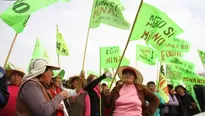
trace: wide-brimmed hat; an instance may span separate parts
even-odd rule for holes
[[[38,59],[35,59],[30,62],[29,69],[29,73],[24,76],[22,80],[23,81],[31,79],[40,75],[44,73],[46,69],[46,68],[50,68],[52,70],[59,70],[60,68],[60,67],[49,64],[47,60],[40,58],[36,58]]]
[[[122,77],[122,75],[125,70],[129,71],[127,70],[134,72],[134,73],[136,77],[135,83],[138,84],[142,84],[143,80],[143,77],[141,73],[136,69],[130,66],[121,66],[118,70],[118,75],[121,79]]]
[[[186,88],[183,86],[181,85],[179,85],[175,87],[175,91],[176,91],[180,88],[184,89],[185,93],[186,92]]]
[[[25,74],[24,70],[20,68],[16,68],[14,69],[6,70],[7,77],[8,75],[10,77],[13,72],[17,72],[21,74],[22,76],[22,78]]]
[[[57,78],[55,77],[60,76],[63,81],[63,79],[65,74],[65,70],[61,69],[62,70],[53,70],[53,78]]]

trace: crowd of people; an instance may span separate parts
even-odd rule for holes
[[[142,85],[143,77],[137,69],[129,66],[121,66],[118,71],[118,74],[121,80],[117,81],[115,87],[111,90],[108,89],[108,85],[105,83],[101,83],[101,81],[112,76],[108,71],[99,77],[92,74],[90,74],[86,79],[84,71],[81,71],[79,76],[73,76],[68,79],[70,80],[64,80],[65,71],[59,67],[51,65],[44,59],[37,58],[31,61],[29,68],[29,71],[26,75],[23,70],[17,68],[8,70],[6,69],[0,68],[0,116],[71,116],[191,116],[200,112],[196,103],[191,95],[187,92],[185,87],[179,85],[174,88],[171,84],[168,85],[169,93],[169,101],[166,103],[157,91],[155,82],[151,81],[146,84],[148,85]]]

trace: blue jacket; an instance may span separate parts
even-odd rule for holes
[[[4,70],[1,66],[0,68],[0,109],[3,109],[6,104],[8,103],[9,95],[7,87],[8,87],[7,84],[7,78]]]
[[[157,96],[160,100],[160,104],[165,104],[165,102],[160,95],[156,92],[155,91],[155,95],[157,95]],[[160,108],[157,108],[156,112],[152,115],[154,116],[160,116]]]

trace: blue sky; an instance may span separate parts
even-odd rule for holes
[[[9,61],[16,65],[17,67],[26,69],[32,54],[35,43],[36,38],[38,37],[47,50],[50,57],[51,62],[57,65],[57,56],[55,51],[56,33],[56,24],[58,24],[60,32],[62,33],[67,43],[70,50],[70,57],[60,57],[61,61],[61,67],[66,70],[66,78],[73,75],[79,74],[82,67],[82,61],[85,42],[88,26],[92,5],[92,0],[72,0],[67,3],[59,3],[52,5],[33,14],[32,15],[23,33],[19,34],[16,42],[10,57]],[[192,43],[191,51],[185,55],[184,59],[188,60],[196,64],[196,71],[204,70],[196,50],[199,49],[205,49],[205,6],[204,8],[205,0],[168,0],[144,0],[144,2],[148,3],[155,6],[163,11],[169,15],[185,32],[179,37],[188,41]],[[123,50],[130,31],[128,30],[122,30],[105,25],[102,24],[99,28],[95,29],[91,29],[89,39],[85,68],[99,73],[99,47],[106,46],[119,45]],[[156,80],[157,76],[157,66],[150,66],[138,61],[137,64],[135,58],[136,52],[135,48],[136,44],[140,44],[145,45],[145,43],[143,40],[135,41],[130,43],[125,56],[131,60],[131,66],[137,67],[144,77],[144,83],[150,80]],[[2,49],[0,51],[0,65],[3,65],[7,55],[10,45],[15,34],[15,32],[0,19],[0,35],[1,40],[0,45]],[[121,0],[125,7],[125,11],[124,14],[126,19],[132,24],[139,5],[140,0]],[[13,2],[6,2],[0,0],[0,13],[4,11]]]

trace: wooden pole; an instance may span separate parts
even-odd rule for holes
[[[135,15],[135,19],[132,26],[131,31],[128,38],[127,42],[122,55],[120,59],[120,61],[118,65],[117,69],[114,75],[113,79],[109,88],[110,90],[115,79],[117,74],[122,61],[128,46],[132,33],[135,26],[135,24],[137,20],[138,15],[140,11],[140,9],[143,3],[143,0],[141,0],[140,4],[139,9],[137,12],[136,17]]]
[[[86,57],[87,48],[88,44],[88,40],[89,36],[90,28],[88,28],[86,39],[86,41],[84,51],[83,61],[82,66],[82,70],[84,70]]]
[[[13,48],[15,42],[18,34],[16,33],[13,40],[11,45],[7,56],[4,64],[4,67],[5,69],[8,62],[11,52]]]
[[[114,68],[112,68],[112,72],[114,76],[115,73]],[[116,80],[115,78],[115,82],[116,84]]]
[[[99,70],[100,76],[102,74],[101,65],[101,46],[99,49],[99,55],[100,53],[99,57],[100,55],[99,61],[100,59],[99,63],[100,61],[99,66]]]
[[[58,66],[60,66],[60,58],[59,54],[57,54],[58,58]]]

